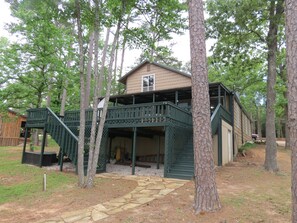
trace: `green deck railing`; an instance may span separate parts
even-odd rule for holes
[[[31,109],[27,110],[27,114],[28,114],[26,123],[26,127],[33,128],[44,128],[47,120],[47,117],[48,113],[46,108],[34,108],[36,109]]]
[[[147,103],[131,105],[110,107],[107,112],[106,123],[108,126],[115,127],[115,126],[120,127],[143,126],[153,126],[164,125],[169,122],[178,122],[185,125],[192,125],[192,120],[190,112],[186,110],[181,108],[170,102],[158,102],[154,103]]]

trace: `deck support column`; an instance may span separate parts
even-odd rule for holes
[[[158,145],[157,159],[157,169],[159,169],[160,159],[160,136],[158,136],[158,143],[157,141]]]
[[[43,136],[41,148],[40,159],[40,167],[42,167],[43,159],[45,145],[46,141],[46,137],[47,133],[46,134],[46,129],[44,128],[43,132]]]
[[[221,87],[219,84],[218,89],[218,104],[221,104]]]
[[[60,160],[59,158],[60,162],[60,170],[62,173],[63,169],[63,162],[64,154],[65,138],[65,129],[63,129],[62,132],[62,144],[60,148],[60,158],[59,156]],[[76,168],[77,170],[77,167]]]
[[[218,166],[222,166],[222,121],[220,118],[218,128]]]
[[[133,140],[132,155],[132,175],[135,175],[135,169],[136,153],[136,143],[137,131],[137,127],[134,127],[133,130]]]
[[[28,129],[29,128],[25,127],[25,138],[23,148],[22,159],[22,163],[24,163],[25,159],[26,146],[28,134]]]
[[[109,158],[108,162],[110,162],[110,159],[114,159],[114,157],[111,157],[112,141],[113,137],[110,137],[109,144]]]

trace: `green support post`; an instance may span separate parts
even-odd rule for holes
[[[46,130],[44,127],[43,134],[43,138],[41,147],[40,160],[40,167],[42,167],[43,159],[45,145],[46,139],[46,133],[47,135]]]
[[[136,156],[136,143],[137,131],[137,127],[134,127],[133,130],[133,143],[132,158],[132,175],[135,175],[135,162],[136,158],[135,160]]]
[[[22,162],[23,164],[25,160],[26,143],[27,143],[28,132],[28,128],[26,126],[25,131],[25,138],[23,147]]]
[[[222,166],[222,121],[220,116],[220,118],[218,128],[218,166]]]
[[[65,138],[65,130],[63,127],[62,132],[62,141],[60,149],[60,170],[62,173],[63,169],[63,162],[64,154]]]
[[[219,84],[218,89],[218,104],[221,104],[221,87]]]
[[[171,155],[170,152],[170,147],[169,149],[170,145],[169,146],[170,142],[169,136],[170,138],[169,129],[171,127],[167,126],[165,128],[165,149],[164,166],[164,177],[167,177],[167,173],[169,173],[169,168],[168,164],[169,166],[168,160],[169,160]]]
[[[160,159],[160,136],[158,136],[158,146],[157,159],[157,169],[159,169]]]

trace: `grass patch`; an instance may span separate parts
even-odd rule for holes
[[[245,144],[238,149],[238,153],[239,151],[242,155],[243,154],[247,151],[257,146],[256,145],[256,144],[252,142],[246,142]]]
[[[67,189],[67,185],[71,184],[73,185],[77,182],[77,177],[73,174],[69,174],[53,171],[45,171],[47,170],[38,167],[24,164],[21,164],[22,147],[0,147],[0,204],[11,201],[15,201],[27,197],[32,197],[45,196],[59,190]],[[47,191],[45,192],[42,191],[43,185],[42,186],[43,178],[43,174],[47,172]]]
[[[246,203],[246,198],[242,196],[238,197],[240,196],[227,196],[229,197],[224,197],[222,200],[222,202],[226,204],[227,206],[231,206],[237,210],[237,209],[240,210],[242,206]]]

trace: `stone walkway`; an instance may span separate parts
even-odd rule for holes
[[[184,180],[173,179],[156,177],[150,176],[123,176],[112,173],[106,173],[97,175],[97,177],[119,179],[134,180],[138,182],[138,186],[134,190],[123,196],[88,208],[72,212],[62,214],[61,216],[44,221],[39,221],[39,223],[72,223],[76,222],[83,223],[95,222],[109,217],[111,215],[137,207],[158,198],[161,198],[166,195],[178,188],[184,185],[188,181]]]

